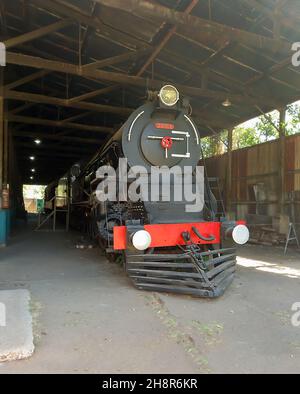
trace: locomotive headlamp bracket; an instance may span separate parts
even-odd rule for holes
[[[163,109],[175,109],[179,107],[184,110],[187,115],[190,111],[190,98],[185,96],[186,97],[180,97],[180,95],[177,89],[172,85],[164,85],[160,91],[151,90],[147,90],[147,100],[151,102],[157,101],[157,99],[159,103],[159,107]],[[169,87],[173,89],[177,92],[176,95],[177,96],[175,104],[169,105],[163,102],[162,98],[161,100],[162,90],[167,87]],[[180,100],[180,104],[179,106],[179,102]]]
[[[147,100],[150,101],[154,101],[156,100],[159,93],[159,91],[148,90],[147,93]]]

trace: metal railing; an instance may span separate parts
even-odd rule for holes
[[[43,218],[45,214],[44,212],[40,211],[39,210],[38,217],[38,223],[36,229],[35,227],[35,231],[39,231],[42,227],[44,225],[49,222],[52,217],[53,219],[52,226],[52,230],[48,229],[45,231],[51,231],[55,232],[57,229],[57,212],[63,212],[66,214],[65,231],[69,231],[70,213],[70,199],[69,197],[61,196],[54,196],[49,202],[52,206],[52,210],[47,216]],[[59,209],[57,202],[62,199],[66,201],[66,209]]]

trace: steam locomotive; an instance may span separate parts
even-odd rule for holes
[[[149,94],[149,100],[133,112],[124,124],[94,156],[88,163],[75,164],[63,178],[67,186],[65,190],[71,201],[71,223],[88,233],[92,239],[97,239],[111,260],[121,260],[129,277],[138,289],[179,293],[212,298],[222,295],[233,279],[236,265],[236,253],[235,244],[245,244],[249,238],[249,231],[243,221],[230,221],[217,215],[217,201],[210,188],[206,173],[201,181],[204,184],[202,210],[186,209],[189,202],[185,196],[177,198],[177,185],[185,182],[184,170],[188,167],[192,169],[188,182],[195,194],[200,193],[199,182],[196,171],[201,154],[201,143],[199,131],[189,115],[190,109],[188,99],[182,97],[173,85],[164,85],[160,91]],[[159,169],[160,173],[155,182],[154,198],[139,198],[135,200],[120,198],[120,193],[112,200],[99,200],[99,186],[102,181],[97,174],[98,169],[105,166],[116,170],[117,183],[115,189],[123,188],[126,195],[133,182],[124,183],[123,175],[118,172],[120,158],[126,159],[129,172],[135,168],[144,168],[143,182],[148,192],[153,187],[152,168]],[[175,168],[182,170],[167,179],[170,189],[169,198],[164,198],[165,177]],[[46,189],[46,195],[53,196],[53,184]],[[106,186],[110,185],[109,177]]]

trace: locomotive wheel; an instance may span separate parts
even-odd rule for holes
[[[121,221],[120,216],[114,213],[112,214],[108,214],[108,219],[103,219],[97,222],[98,230],[102,239],[106,240],[113,241],[113,230],[114,226],[118,226],[121,225]]]

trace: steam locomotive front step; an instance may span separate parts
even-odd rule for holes
[[[211,298],[220,296],[230,284],[233,279],[236,266],[236,255],[232,249],[224,249],[214,250],[197,254],[197,258],[190,252],[179,254],[147,254],[143,255],[139,254],[128,254],[126,257],[126,269],[129,276],[138,289],[179,293]]]
[[[190,295],[201,297],[210,298],[215,298],[221,296],[232,282],[235,276],[232,274],[225,279],[218,287],[214,288],[206,289],[200,289],[184,286],[179,287],[172,285],[171,286],[159,284],[151,284],[147,283],[141,284],[139,283],[135,284],[138,289],[144,290],[155,291],[175,293]]]

